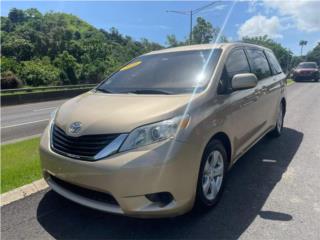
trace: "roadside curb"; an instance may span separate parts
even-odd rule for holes
[[[11,203],[18,200],[22,199],[35,193],[45,189],[49,187],[48,186],[44,179],[40,179],[31,183],[18,188],[12,190],[6,193],[2,194],[1,195],[1,201],[0,205],[1,207]]]
[[[29,137],[24,137],[16,139],[9,140],[7,141],[1,142],[1,145],[4,146],[6,145],[15,143],[20,142],[25,140],[29,140],[34,138],[41,137],[42,134],[34,134],[36,135],[27,136]]]

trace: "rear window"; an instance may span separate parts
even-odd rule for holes
[[[269,61],[270,65],[273,75],[276,75],[282,73],[282,70],[280,64],[279,65],[278,61],[272,52],[268,51],[265,52]]]
[[[306,62],[304,63],[300,63],[297,68],[317,68],[317,64],[315,63],[309,62],[311,63]]]
[[[254,73],[257,77],[260,80],[268,77],[271,76],[271,71],[269,65],[269,64],[263,51],[262,50],[254,49],[247,49],[249,61],[251,67],[252,73]]]

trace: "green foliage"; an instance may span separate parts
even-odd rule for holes
[[[30,41],[19,37],[9,35],[4,38],[4,39],[1,50],[3,55],[6,56],[16,57],[19,61],[27,60],[31,59],[33,54],[34,46]]]
[[[192,36],[193,34],[192,41],[194,43],[199,44],[210,43],[213,39],[217,37],[218,33],[218,29],[214,29],[211,23],[200,17],[197,18],[197,24],[193,27]]]
[[[265,36],[253,37],[252,38],[246,37],[242,39],[243,42],[255,44],[263,46],[269,48],[273,51],[277,58],[282,68],[285,72],[288,72],[292,66],[292,63],[293,55],[291,51],[285,48],[280,44],[271,39],[266,35]]]
[[[76,84],[78,78],[80,67],[75,58],[66,51],[62,52],[64,53],[58,55],[55,59],[54,61],[54,65],[60,69],[60,78],[62,82],[64,85],[71,84]]]
[[[293,56],[292,60],[291,61],[291,66],[292,68],[296,67],[299,63],[305,61],[305,58],[302,56]]]
[[[60,75],[60,73],[59,69],[47,62],[38,59],[29,61],[22,62],[21,72],[17,74],[19,75],[21,80],[23,80],[25,84],[32,86],[33,86],[56,85],[60,83],[59,79]]]
[[[13,23],[17,23],[21,22],[25,20],[25,14],[23,10],[18,10],[20,9],[13,8],[10,12],[8,16],[8,17],[11,21]]]
[[[21,68],[21,65],[17,62],[15,58],[11,57],[7,57],[1,56],[1,72],[11,71],[12,72],[16,74],[18,73]]]
[[[228,42],[227,38],[223,35],[219,36],[220,30],[219,28],[215,28],[212,24],[201,17],[197,17],[197,22],[195,26],[193,26],[192,35],[192,40],[191,44],[204,44],[214,42]],[[179,41],[177,40],[175,34],[170,34],[172,35],[167,35],[167,42],[166,42],[170,47],[174,47],[186,45],[190,44],[190,39],[189,39],[185,41]]]
[[[318,66],[320,66],[320,41],[317,46],[311,51],[307,54],[307,60],[309,61],[313,61],[318,63]]]
[[[144,39],[140,41],[134,41],[131,37],[121,35],[116,28],[111,28],[110,31],[103,30],[99,30],[75,16],[70,14],[49,12],[45,14],[41,14],[37,9],[32,8],[25,10],[13,9],[9,12],[8,17],[1,17],[1,40],[2,44],[1,53],[1,72],[10,71],[13,73],[27,85],[35,86],[53,84],[98,83],[124,63],[141,54],[162,48],[162,46]]]
[[[18,88],[22,86],[22,82],[18,79],[14,73],[10,71],[6,71],[2,73],[1,74],[1,89],[9,89]]]
[[[167,45],[169,45],[171,47],[175,47],[185,45],[187,44],[185,42],[181,42],[177,40],[175,35],[173,34],[169,34],[171,35],[167,35],[167,43],[166,41]]]

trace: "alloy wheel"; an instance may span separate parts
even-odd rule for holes
[[[203,173],[202,182],[202,187],[204,195],[207,199],[211,201],[216,197],[220,190],[222,185],[224,174],[224,162],[223,157],[220,151],[216,150],[215,150],[209,154],[206,160],[206,161]]]
[[[283,124],[283,114],[282,105],[280,108],[278,117],[277,122],[277,128],[278,132],[281,132]]]

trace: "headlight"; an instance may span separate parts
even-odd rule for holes
[[[136,148],[154,143],[175,137],[179,129],[186,128],[188,125],[190,118],[188,114],[184,116],[176,117],[171,119],[151,124],[147,125],[137,128],[130,133],[120,149],[120,151],[124,151]]]
[[[55,110],[50,113],[50,119],[49,123],[51,126],[54,122],[58,108],[55,109]]]

